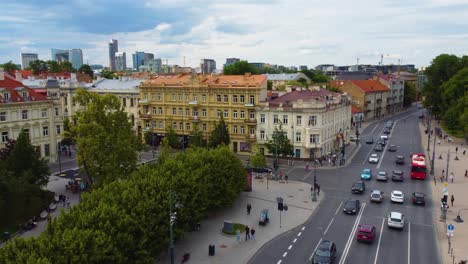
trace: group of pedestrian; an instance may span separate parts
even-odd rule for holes
[[[70,208],[70,200],[66,195],[60,194],[59,197],[59,203],[63,204],[61,205],[63,206],[67,206],[67,208]]]
[[[314,191],[318,196],[320,193],[320,185],[316,183],[314,183],[314,186],[311,186],[311,193],[313,196]]]
[[[245,241],[250,240],[248,239],[255,240],[255,234],[256,230],[254,228],[250,228],[250,227],[246,225],[245,228]],[[252,206],[249,202],[246,206],[247,215],[250,215],[252,208]],[[237,229],[236,232],[236,239],[239,243],[240,241],[240,230]]]

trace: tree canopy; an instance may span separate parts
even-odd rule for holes
[[[16,71],[14,70],[19,70],[18,66],[14,63],[11,61],[7,62],[3,64],[0,64],[0,68],[2,68],[5,70],[3,71],[9,72]]]
[[[88,64],[84,64],[78,69],[78,73],[79,72],[83,74],[86,74],[92,78],[94,77],[94,73],[90,66]]]
[[[46,72],[55,73],[71,72],[75,72],[76,71],[73,67],[71,63],[72,62],[60,62],[49,60],[50,61],[35,60],[30,63],[29,67],[35,75]]]
[[[212,132],[210,136],[208,144],[210,145],[208,146],[213,148],[218,146],[221,145],[229,146],[230,142],[230,138],[227,126],[225,122],[223,117],[221,115],[221,118],[220,122],[216,123],[215,128]]]
[[[276,126],[273,133],[273,137],[266,142],[265,145],[269,152],[270,153],[276,153],[279,155],[283,156],[287,156],[292,155],[293,151],[293,146],[288,138],[286,134],[283,130],[282,124],[280,122],[280,124]]]
[[[242,60],[243,61],[238,61],[233,64],[224,67],[223,71],[224,75],[244,75],[245,73],[258,74],[258,72],[256,68],[251,65],[246,61]]]
[[[416,101],[417,93],[416,87],[416,83],[415,82],[411,82],[407,81],[405,83],[404,91],[404,95],[403,106],[406,107],[411,106],[412,103]]]

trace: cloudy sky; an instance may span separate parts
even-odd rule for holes
[[[66,0],[30,0],[14,1],[0,0],[0,62],[13,61],[20,64],[20,52],[38,52],[40,59],[50,60],[50,48],[83,48],[85,63],[108,65],[107,44],[111,38],[119,40],[119,51],[127,52],[128,65],[131,66],[131,55],[135,50],[155,53],[156,57],[167,59],[169,63],[182,65],[184,55],[187,66],[196,66],[202,58],[214,58],[219,69],[228,57],[237,57],[253,62],[265,62],[273,64],[314,66],[327,63],[339,65],[355,64],[358,57],[362,64],[378,64],[383,53],[385,63],[411,63],[421,67],[428,64],[439,53],[468,54],[468,0],[242,0]]]

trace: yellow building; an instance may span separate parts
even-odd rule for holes
[[[267,84],[266,75],[205,75],[180,74],[176,75],[161,75],[153,77],[140,85],[140,97],[139,106],[143,131],[156,133],[156,141],[158,142],[165,136],[165,128],[169,125],[188,142],[187,138],[192,134],[194,126],[198,125],[199,130],[203,133],[204,137],[208,139],[216,124],[223,117],[228,127],[231,143],[231,147],[234,152],[249,152],[249,143],[256,141],[257,118],[255,108],[259,102],[266,100]]]

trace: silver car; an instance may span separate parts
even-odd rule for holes
[[[388,215],[388,219],[387,223],[388,227],[393,228],[403,229],[404,227],[405,218],[403,214],[399,212],[390,212]]]
[[[372,202],[376,202],[378,203],[382,202],[384,198],[383,196],[383,192],[379,190],[373,190],[371,193],[370,197],[370,201]]]

